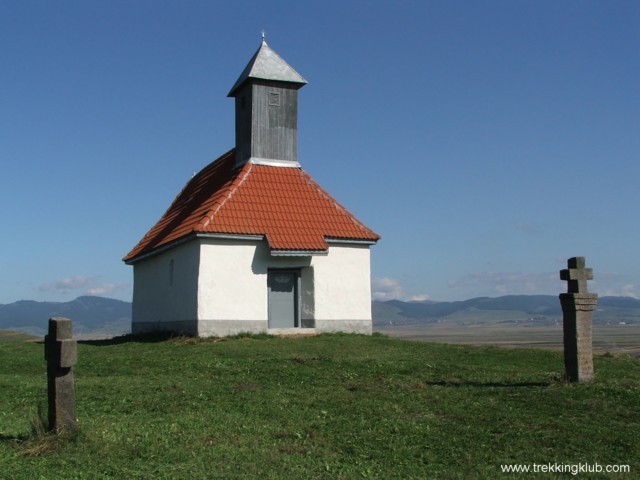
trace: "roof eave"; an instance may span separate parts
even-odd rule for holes
[[[314,256],[328,256],[328,250],[294,250],[296,249],[289,250],[279,249],[277,250],[273,249],[269,251],[272,257],[291,257]]]
[[[322,250],[288,249],[271,249],[270,254],[273,256],[325,256],[329,254],[329,250],[327,249]],[[358,239],[336,238],[324,238],[328,246],[332,244],[347,245],[365,245],[369,246],[377,243],[378,239]]]
[[[168,250],[172,249],[180,245],[196,238],[196,233],[191,233],[173,241],[154,248],[148,251],[139,254],[133,257],[129,258],[126,257],[122,260],[128,265],[134,265],[152,257],[154,257],[163,253]]]
[[[138,255],[131,258],[124,257],[123,261],[128,265],[133,265],[142,261],[161,254],[182,244],[198,238],[222,239],[231,240],[256,241],[260,241],[264,239],[264,235],[223,234],[221,233],[211,233],[193,232],[173,241]]]
[[[376,239],[358,239],[336,238],[326,238],[326,242],[329,244],[346,244],[369,245],[376,245],[380,237]]]

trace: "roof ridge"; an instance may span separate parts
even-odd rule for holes
[[[228,159],[228,155],[234,153],[235,148],[231,149],[217,159],[207,165],[199,171],[193,174],[191,178],[186,182],[180,191],[175,197],[163,214],[160,218],[164,218],[175,205],[178,200],[183,196],[183,194],[197,182],[199,181],[199,178],[205,176],[208,172],[209,169],[214,167],[219,162],[223,162]]]
[[[361,222],[345,207],[341,204],[320,186],[307,172],[302,169],[300,171],[307,184],[316,190],[320,194],[333,204],[340,213],[352,222],[357,227],[367,233],[377,235],[377,234],[367,227]]]
[[[241,170],[234,180],[228,187],[228,192],[221,202],[215,202],[211,209],[204,215],[198,223],[196,229],[201,228],[206,228],[211,222],[220,209],[227,203],[239,188],[246,180],[253,169],[253,164],[250,162],[246,162],[242,169],[247,171],[243,174]]]
[[[181,212],[186,208],[192,205],[198,195],[202,195],[202,191],[205,186],[201,181],[218,168],[228,168],[224,165],[233,160],[235,148],[233,148],[216,159],[190,178],[155,224],[142,238],[130,252],[122,260],[127,261],[132,259],[148,250],[152,250],[164,244],[166,236],[171,236],[172,232],[180,226],[175,223],[181,221]],[[194,206],[193,211],[198,209]]]

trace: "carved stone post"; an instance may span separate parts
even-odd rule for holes
[[[76,428],[76,406],[74,380],[72,368],[77,362],[77,343],[72,337],[72,321],[65,318],[50,318],[48,328],[48,334],[45,338],[45,359],[47,363],[48,389],[48,408],[49,430],[58,432],[62,430],[71,430]]]
[[[591,268],[585,268],[585,257],[573,257],[568,260],[568,269],[560,270],[560,279],[568,281],[567,293],[559,295],[563,313],[564,359],[566,377],[573,382],[587,382],[592,380],[594,375],[592,345],[592,313],[597,307],[598,294],[588,293],[587,280],[593,279],[593,273]]]

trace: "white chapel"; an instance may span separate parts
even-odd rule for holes
[[[134,271],[132,332],[170,331],[197,336],[226,336],[243,332],[294,333],[349,332],[370,334],[372,330],[370,271],[370,249],[381,237],[357,219],[314,181],[302,168],[297,155],[297,126],[298,92],[307,82],[263,41],[228,95],[235,98],[236,146],[204,168],[189,181],[160,219],[123,259]]]

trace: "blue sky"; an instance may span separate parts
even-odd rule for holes
[[[640,297],[640,181],[640,1],[481,1],[142,1],[55,1],[7,0],[0,2],[0,211],[3,225],[0,242],[0,304],[25,299],[65,301],[87,293],[131,300],[133,269],[120,261],[161,215],[191,176],[234,145],[233,101],[225,96],[260,43],[260,31],[266,30],[268,44],[310,82],[299,93],[299,157],[304,168],[336,198],[384,238],[372,250],[372,283],[376,299],[452,300],[508,294],[557,294],[565,289],[557,274],[571,256],[585,256],[595,273],[592,292]]]

